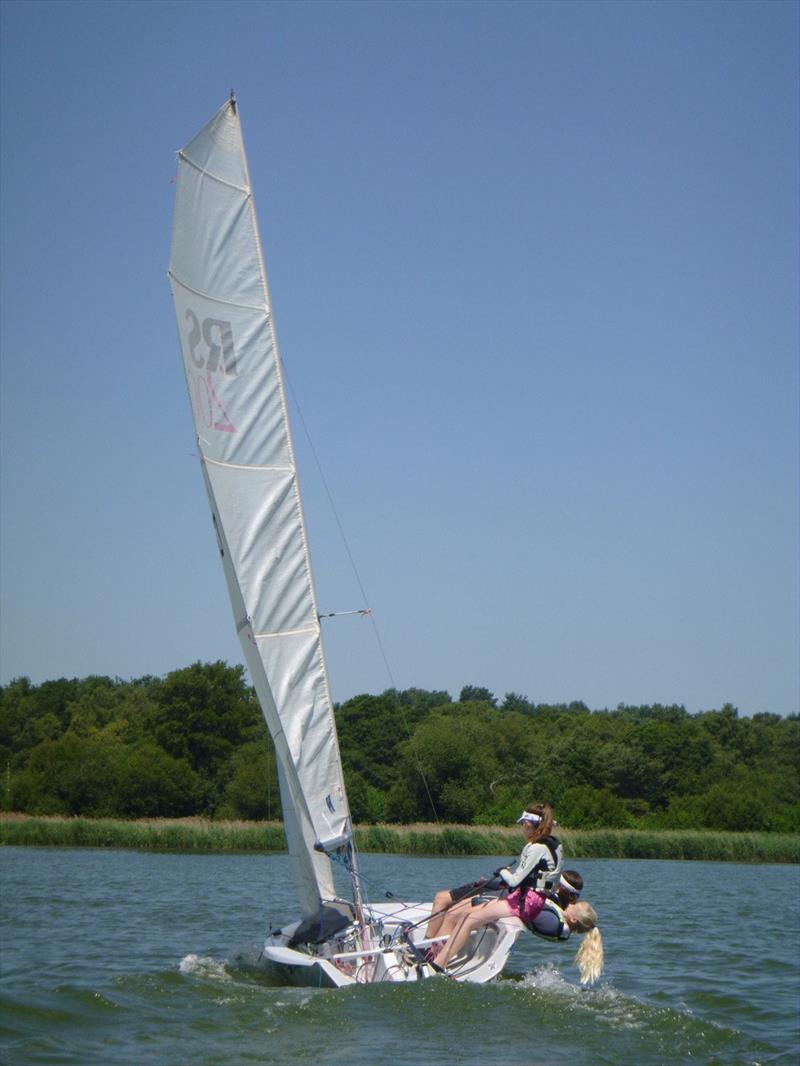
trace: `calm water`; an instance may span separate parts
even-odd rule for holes
[[[246,966],[266,925],[294,917],[285,856],[186,856],[117,851],[13,848],[0,849],[3,904],[0,1060],[10,1063],[106,1064],[261,1064],[476,1066],[505,1061],[524,1066],[555,1057],[566,1066],[630,1063],[796,1063],[800,1049],[800,867],[588,860],[577,863],[601,918],[607,961],[606,975],[592,991],[579,989],[570,948],[521,937],[504,978],[490,986],[470,987],[438,979],[416,986],[321,990],[272,987],[253,976]],[[435,888],[462,882],[498,865],[493,859],[427,859],[366,855],[361,860],[375,901],[387,888],[402,898],[429,898]]]

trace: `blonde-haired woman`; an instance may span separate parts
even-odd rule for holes
[[[597,915],[591,904],[579,900],[584,880],[577,871],[568,870],[561,873],[559,890],[547,898],[540,912],[527,927],[530,932],[548,941],[565,941],[575,932],[587,934],[574,959],[579,966],[582,984],[592,984],[601,975],[603,968],[603,945],[597,922]]]
[[[591,985],[602,975],[604,963],[604,955],[602,939],[598,925],[597,913],[587,901],[578,901],[565,908],[563,912],[565,922],[571,931],[585,934],[576,954],[574,960],[579,970],[581,985]]]

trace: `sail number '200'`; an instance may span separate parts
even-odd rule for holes
[[[214,377],[221,379],[228,375],[237,375],[237,367],[231,322],[214,318],[200,319],[190,308],[184,314],[189,329],[186,338],[191,362],[196,370],[188,372],[196,410],[208,429],[213,428],[220,432],[235,433],[236,429],[214,387]]]

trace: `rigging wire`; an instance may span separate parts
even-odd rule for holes
[[[296,393],[286,367],[285,361],[281,358],[281,366],[307,442],[309,446],[348,559],[365,607],[362,611],[354,612],[370,619],[374,637],[390,682],[396,708],[399,712],[409,739],[416,767],[423,783],[436,825],[441,825],[436,807],[400,697],[388,657],[376,623],[373,611],[352,552],[331,491]],[[321,617],[331,617],[337,613],[352,613],[350,612],[335,612]],[[445,843],[445,855],[448,849]]]
[[[347,860],[341,857],[337,853],[333,852],[328,855],[332,862],[342,865],[347,871],[355,876],[366,886],[371,886],[376,890],[384,895],[385,898],[396,902],[399,906],[399,910],[390,912],[386,917],[395,917],[407,910],[412,909],[413,905],[398,899],[391,891],[381,889],[373,879],[369,878],[359,871],[353,871]]]

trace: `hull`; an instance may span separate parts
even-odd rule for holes
[[[328,940],[315,944],[294,944],[293,937],[300,923],[294,923],[270,935],[265,942],[259,962],[272,980],[291,985],[340,988],[361,984],[417,982],[441,975],[424,961],[424,952],[429,942],[424,939],[424,927],[432,909],[429,904],[375,904],[365,910],[369,925],[364,929],[352,924]],[[505,967],[511,948],[524,927],[518,919],[510,917],[482,928],[473,933],[462,953],[452,958],[447,977],[460,982],[483,984],[496,979]]]

